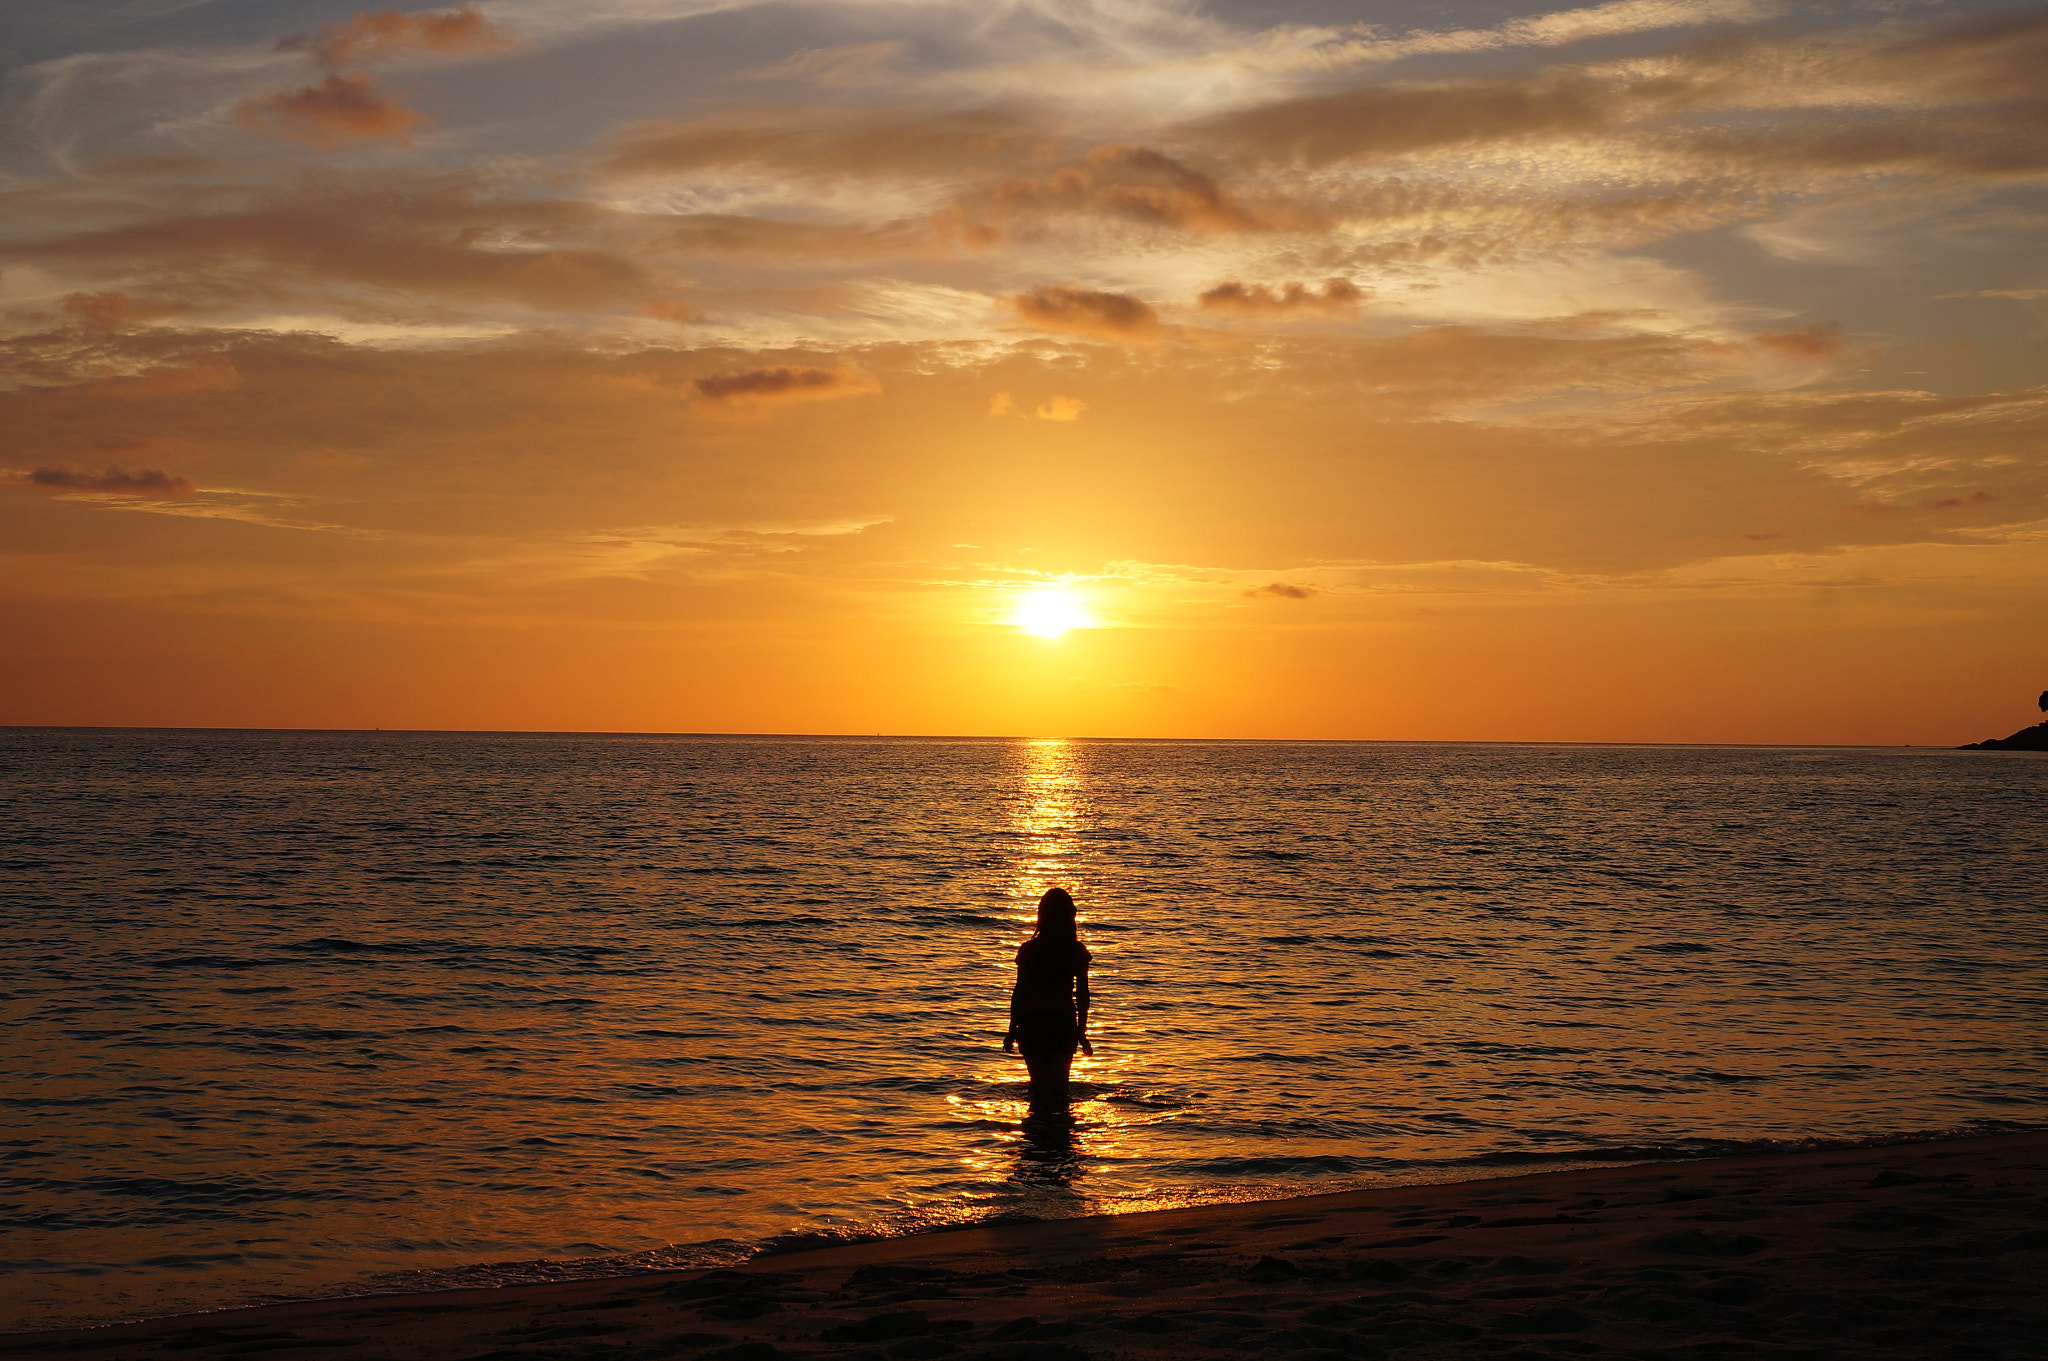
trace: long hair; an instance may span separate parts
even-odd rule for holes
[[[1063,888],[1055,887],[1048,890],[1038,902],[1036,928],[1033,939],[1045,941],[1050,944],[1078,946],[1077,909],[1070,895]]]

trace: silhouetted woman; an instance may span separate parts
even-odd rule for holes
[[[1016,952],[1017,975],[1011,1001],[1009,1029],[1004,1041],[1005,1053],[1021,1048],[1029,1076],[1029,1098],[1033,1109],[1066,1106],[1071,1067],[1076,1049],[1091,1056],[1093,1051],[1086,1034],[1089,1006],[1088,970],[1093,957],[1078,939],[1075,903],[1063,888],[1047,890],[1038,904],[1036,932]]]

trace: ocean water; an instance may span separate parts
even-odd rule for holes
[[[991,1216],[1063,1216],[1609,1162],[2043,1123],[2048,1111],[2046,760],[2021,755],[1836,749],[19,730],[0,732],[0,1021],[0,1320],[17,1330],[296,1297],[721,1262],[811,1235],[910,1231]],[[1022,1065],[999,1052],[1013,955],[1041,890],[1069,886],[1096,957],[1096,1059],[1081,1063],[1072,1131],[1022,1131]]]

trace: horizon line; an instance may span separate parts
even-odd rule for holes
[[[1877,750],[1955,751],[1967,748],[1942,744],[1706,741],[1600,739],[1366,738],[1328,737],[1171,737],[977,733],[937,734],[874,732],[768,732],[592,729],[477,729],[322,727],[259,727],[191,725],[49,724],[0,724],[0,732],[251,733],[351,734],[420,736],[623,737],[792,741],[917,741],[1181,743],[1639,747],[1727,748],[1781,750]]]

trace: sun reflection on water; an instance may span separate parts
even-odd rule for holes
[[[1079,824],[1081,815],[1082,767],[1072,744],[1062,739],[1038,739],[1019,745],[1019,797],[1013,819],[1020,842],[1011,873],[1014,890],[1020,902],[1021,922],[1028,932],[1037,896],[1056,884],[1074,893],[1082,908],[1082,922],[1088,917],[1081,886],[1069,881],[1070,869],[1080,851]]]

